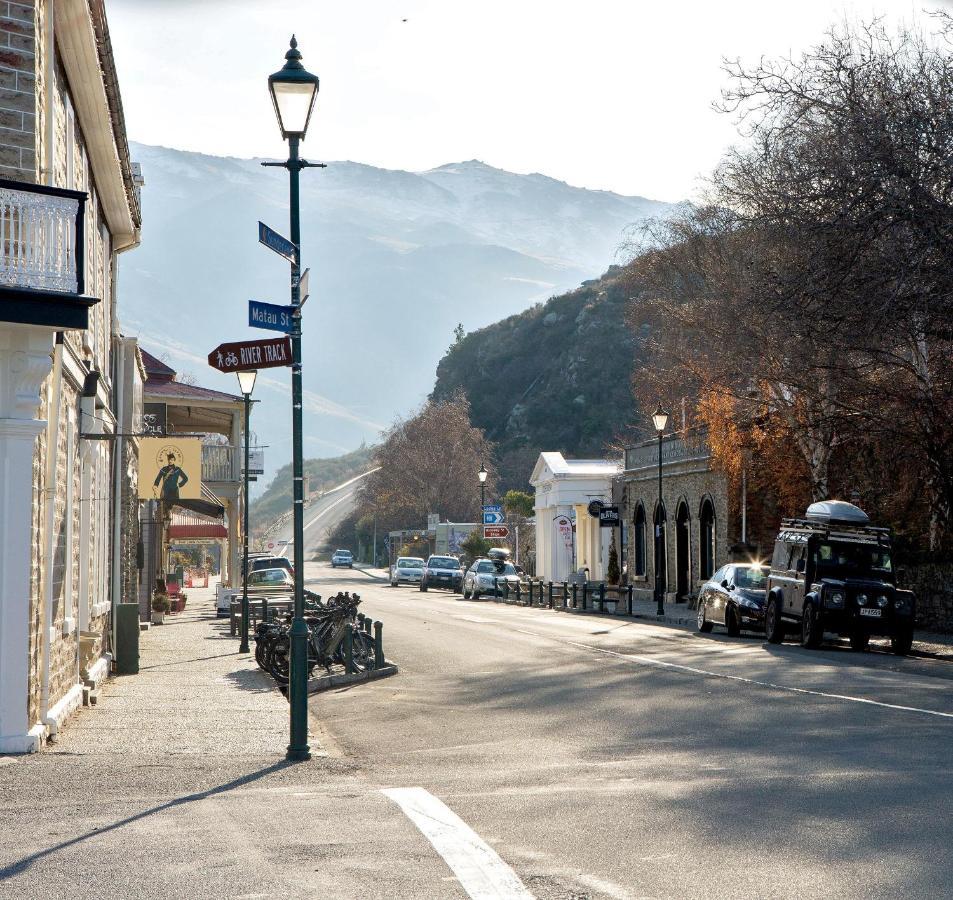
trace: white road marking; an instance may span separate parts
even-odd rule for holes
[[[303,530],[307,530],[316,522],[325,515],[333,508],[353,496],[353,492],[352,492],[343,496],[323,509],[309,522],[303,526]]]
[[[685,665],[633,654],[624,654],[593,646],[572,641],[566,641],[569,645],[628,661],[656,667],[672,669],[709,677],[729,680],[776,690],[874,706],[883,708],[944,718],[953,719],[953,713],[888,703],[867,698],[844,695],[795,687],[757,680],[737,675],[715,672]]]
[[[533,900],[532,896],[512,869],[461,819],[441,801],[421,787],[385,789],[381,792],[396,803],[434,847],[456,876],[464,890],[474,900]]]

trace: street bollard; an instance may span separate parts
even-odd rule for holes
[[[554,609],[553,585],[553,581],[549,581],[547,588],[547,604],[550,609]]]
[[[587,607],[588,582],[583,582],[582,593],[582,603],[581,608],[584,612]]]
[[[355,670],[353,658],[353,628],[351,623],[347,623],[344,636],[345,669],[347,674],[354,674]]]
[[[572,585],[572,608],[575,609],[577,608],[577,601],[578,583],[574,582]]]
[[[534,604],[533,589],[533,582],[530,578],[529,585],[529,597],[528,604],[531,608]]]
[[[632,614],[633,592],[633,587],[630,583],[627,587],[627,614],[631,616]]]
[[[366,616],[363,623],[363,629],[366,634],[371,635],[372,631],[373,621],[370,617]]]
[[[268,622],[268,604],[267,597],[263,595],[262,602],[262,612],[261,621],[267,624]]]
[[[521,606],[522,602],[521,591],[521,586],[519,582],[517,582],[516,587],[516,604]]]
[[[564,581],[562,584],[562,589],[563,609],[566,609],[568,607],[569,595],[569,590],[568,583]]]
[[[600,613],[604,613],[605,609],[605,596],[606,588],[604,583],[600,585],[599,604],[599,609]]]
[[[376,621],[374,624],[374,654],[375,668],[381,668],[385,665],[382,638],[382,622]]]

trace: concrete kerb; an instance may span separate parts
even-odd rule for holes
[[[398,674],[399,670],[395,663],[388,661],[382,667],[359,673],[349,674],[331,674],[309,679],[308,684],[308,694],[314,694],[336,688],[377,680]]]

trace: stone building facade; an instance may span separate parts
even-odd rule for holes
[[[137,177],[129,153],[102,0],[0,2],[0,467],[0,545],[4,549],[0,579],[0,752],[31,751],[59,728],[82,701],[84,685],[95,685],[107,673],[112,644],[110,610],[123,591],[114,560],[120,549],[122,484],[135,476],[134,448],[120,448],[117,301],[114,278],[118,254],[139,244],[140,214]]]
[[[727,478],[712,468],[710,452],[703,438],[674,435],[662,439],[661,505],[659,501],[659,441],[651,440],[626,450],[624,468],[616,486],[621,498],[620,511],[626,523],[626,548],[625,561],[628,579],[641,599],[651,599],[654,594],[656,571],[660,572],[666,602],[688,602],[696,598],[699,585],[729,558],[731,548],[738,539],[737,525],[729,515]]]

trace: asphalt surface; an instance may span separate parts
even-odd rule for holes
[[[678,628],[514,607],[409,587],[391,588],[362,575],[311,564],[306,573],[310,587],[324,594],[341,587],[361,592],[364,611],[384,621],[385,650],[402,669],[396,678],[317,696],[310,702],[314,723],[331,758],[350,764],[368,796],[384,788],[422,788],[443,802],[492,847],[534,897],[762,898],[766,897],[933,898],[953,896],[953,859],[949,853],[953,804],[953,664],[937,659],[901,659],[886,653],[857,654],[836,647],[809,652],[792,643],[771,647],[755,636],[734,639]],[[449,886],[438,896],[457,896]]]

